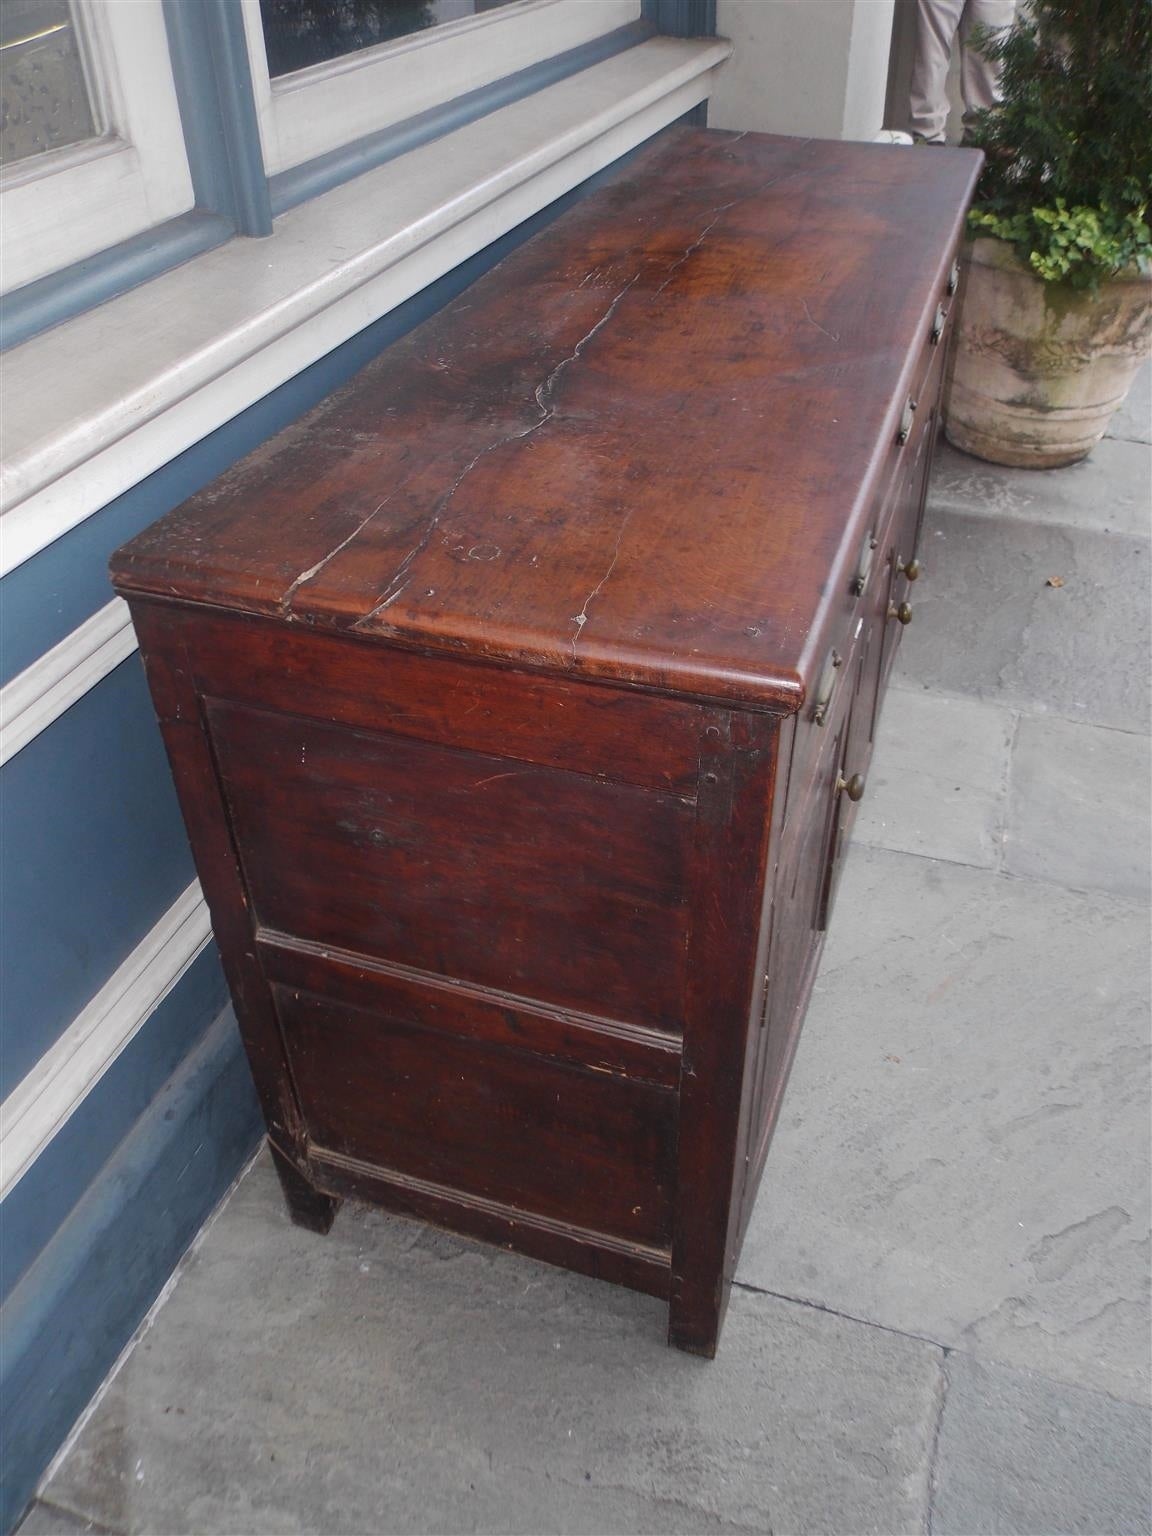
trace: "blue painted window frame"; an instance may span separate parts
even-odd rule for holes
[[[162,0],[195,200],[192,211],[16,290],[0,299],[0,351],[6,350],[235,237],[259,238],[272,234],[273,217],[345,181],[657,35],[699,37],[716,35],[716,0],[642,0],[641,20],[459,97],[446,104],[270,178],[264,168],[243,17],[237,0]]]

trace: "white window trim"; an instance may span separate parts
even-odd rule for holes
[[[0,1200],[4,1199],[88,1096],[211,941],[210,917],[198,882],[193,881],[179,897],[0,1106]]]
[[[126,602],[116,597],[0,688],[0,767],[10,760],[134,651],[136,643]]]
[[[77,8],[102,135],[95,140],[16,163],[0,179],[0,282],[6,292],[60,269],[193,208],[194,196],[170,61],[161,0],[80,0]]]
[[[259,0],[242,0],[260,134],[267,174],[274,175],[395,124],[638,20],[642,10],[640,0],[529,0],[455,21],[272,80],[268,72]]]
[[[8,352],[0,483],[0,576],[19,565],[226,421],[529,217],[708,98],[716,72],[732,51],[727,40],[656,37],[365,174],[281,216],[269,241],[232,241]]]

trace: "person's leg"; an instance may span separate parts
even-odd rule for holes
[[[917,0],[915,42],[910,94],[910,114],[913,136],[931,143],[943,143],[949,108],[946,87],[952,43],[959,25],[965,0]]]
[[[968,126],[976,111],[994,106],[999,100],[1000,68],[969,46],[972,30],[978,25],[1000,30],[1012,25],[1016,8],[1015,0],[967,0],[959,26],[962,47],[961,78],[965,125]]]

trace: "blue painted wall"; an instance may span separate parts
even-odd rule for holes
[[[191,1043],[197,1041],[227,1007],[227,990],[214,946],[209,945],[107,1072],[96,1091],[91,1092],[0,1206],[0,1302],[6,1298],[41,1254],[75,1208],[96,1171],[101,1169],[183,1062]]]
[[[139,656],[133,654],[0,770],[4,854],[0,867],[0,1097],[12,1090],[195,876]]]
[[[0,1206],[0,1419],[3,1423],[0,1531],[18,1520],[49,1460],[124,1346],[176,1263],[259,1139],[260,1121],[215,951],[211,948],[195,963]],[[138,659],[132,656],[0,770],[0,960],[5,980],[0,999],[0,1097],[20,1081],[194,877],[190,856]],[[150,476],[0,582],[0,684],[17,674],[111,599],[105,566],[112,551],[337,387],[396,338],[424,320],[603,177],[597,177],[467,262]]]
[[[129,1339],[182,1255],[259,1140],[259,1119],[250,1079],[230,1012],[225,1012],[198,1035],[6,1299],[0,1312],[4,1343],[0,1387],[4,1469],[0,1514],[5,1531],[20,1518],[44,1468]]]

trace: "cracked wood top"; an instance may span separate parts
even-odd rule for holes
[[[200,602],[427,651],[445,651],[755,707],[796,708],[819,665],[821,633],[840,583],[846,582],[980,162],[972,152],[857,145],[673,129],[313,410],[117,553],[112,570],[119,590]]]

